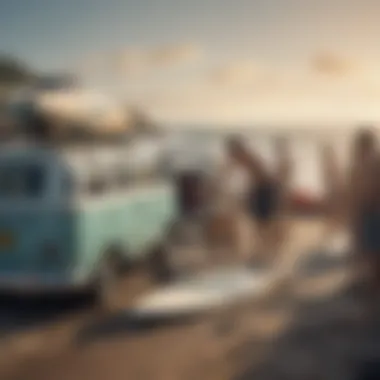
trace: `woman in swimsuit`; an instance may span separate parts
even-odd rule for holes
[[[354,251],[354,272],[357,276],[361,276],[364,272],[365,277],[371,284],[375,281],[379,274],[377,270],[378,266],[380,251],[380,222],[379,193],[380,189],[378,176],[380,173],[380,162],[377,151],[377,141],[374,133],[370,130],[362,130],[356,137],[354,144],[353,161],[351,169],[350,185],[349,190],[351,229],[353,237]]]
[[[354,137],[351,161],[347,180],[346,197],[346,212],[347,220],[352,239],[353,248],[354,270],[357,274],[365,268],[362,267],[367,265],[366,254],[367,249],[365,239],[365,225],[367,224],[369,213],[369,206],[370,202],[369,198],[370,184],[370,168],[374,158],[376,150],[376,139],[371,130],[365,129],[361,129]]]
[[[209,225],[208,234],[211,246],[218,249],[218,257],[220,257],[222,252],[227,253],[226,257],[236,259],[237,257],[244,260],[246,255],[245,239],[242,235],[244,228],[243,224],[244,220],[243,205],[249,178],[244,168],[237,164],[230,154],[228,141],[226,152],[226,156],[212,181],[212,185],[210,203],[212,217]]]
[[[290,164],[288,158],[287,146],[285,140],[281,139],[277,141],[276,151],[278,154],[278,172],[273,174],[266,168],[264,164],[256,154],[247,148],[239,138],[231,138],[228,142],[228,149],[231,157],[246,169],[250,178],[250,190],[248,191],[247,202],[248,213],[255,222],[257,242],[256,253],[267,256],[270,250],[275,256],[284,238],[284,230],[282,226],[280,215],[284,210],[286,203],[286,192],[289,180],[290,172]]]
[[[353,256],[353,274],[356,278],[364,276],[368,279],[372,269],[373,259],[380,251],[380,212],[377,211],[376,205],[379,194],[377,190],[377,185],[375,180],[377,167],[377,139],[371,128],[363,128],[358,131],[354,137],[350,165],[348,175],[339,185],[336,179],[337,176],[330,173],[327,187],[338,189],[337,193],[341,195],[341,201],[339,205],[341,220],[346,222],[351,236]]]

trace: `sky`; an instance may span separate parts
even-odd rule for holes
[[[348,123],[380,121],[380,0],[114,0],[0,0],[0,52],[16,56],[42,72],[69,71],[75,73],[85,84],[99,88],[128,103],[141,106],[158,121],[167,123],[237,124]]]

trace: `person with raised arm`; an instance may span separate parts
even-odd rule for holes
[[[277,163],[277,168],[273,173],[269,168],[252,149],[248,149],[243,140],[237,137],[233,137],[228,140],[227,145],[228,152],[231,159],[243,167],[247,172],[249,179],[249,189],[247,193],[247,211],[249,215],[255,223],[256,234],[256,248],[254,254],[265,260],[270,257],[276,256],[282,240],[283,231],[280,227],[280,213],[284,209],[289,180],[290,176],[291,168],[286,140],[280,139],[276,141]]]
[[[246,172],[237,161],[234,157],[235,142],[238,140],[231,137],[224,142],[223,149],[224,153],[222,161],[211,184],[211,190],[210,205],[214,211],[212,220],[209,229],[212,245],[220,248],[223,247],[223,252],[227,248],[229,252],[228,256],[245,260],[249,247],[246,246],[246,241],[243,236],[246,219],[245,210],[245,200],[249,182],[249,177]]]

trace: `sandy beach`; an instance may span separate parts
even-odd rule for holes
[[[345,290],[347,283],[347,271],[342,260],[332,260],[328,266],[319,267],[311,262],[311,270],[305,270],[268,294],[264,299],[246,304],[228,314],[203,318],[187,323],[162,326],[146,326],[142,328],[132,328],[118,311],[111,315],[100,315],[89,307],[68,313],[40,326],[4,334],[0,342],[0,378],[4,380],[73,380],[80,379],[183,380],[242,380],[254,378],[267,379],[341,379],[359,359],[358,349],[363,330],[360,305]],[[320,220],[292,220],[282,267],[283,273],[289,273],[295,263],[312,257],[321,244],[322,225]],[[136,297],[151,288],[148,278],[142,274],[135,274],[122,283],[118,297],[118,308],[123,309]],[[329,373],[322,373],[322,368]]]

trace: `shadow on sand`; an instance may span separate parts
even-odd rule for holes
[[[4,293],[0,295],[0,338],[3,338],[13,333],[22,332],[38,327],[43,326],[58,319],[64,318],[66,316],[81,311],[90,306],[93,301],[89,297],[81,295],[76,295],[33,297],[17,296]]]
[[[274,340],[264,343],[267,347],[263,360],[253,365],[249,355],[255,355],[254,344],[254,338],[251,345],[248,341],[240,351],[246,359],[240,371],[233,380],[269,379],[273,380],[300,379],[318,380],[323,379],[343,380],[357,378],[359,370],[361,379],[380,378],[379,372],[380,346],[380,318],[369,318],[364,312],[363,304],[357,296],[353,294],[352,288],[348,288],[325,299],[300,301],[294,311],[294,319],[284,333]],[[377,377],[365,377],[377,372]]]
[[[127,310],[107,315],[90,324],[86,324],[78,333],[74,342],[77,345],[85,345],[119,336],[120,334],[131,335],[147,333],[154,329],[158,329],[173,326],[184,325],[193,323],[205,317],[204,313],[199,313],[194,315],[178,316],[174,315],[168,316],[148,316],[145,318],[139,318],[135,317]],[[298,275],[310,277],[312,275],[317,276],[330,270],[334,270],[342,265],[345,260],[340,257],[334,257],[316,252],[315,254],[310,254],[308,260],[302,261],[299,266]],[[267,310],[274,308],[284,307],[290,303],[287,297],[279,288],[276,294],[265,298],[251,305],[253,309],[258,307]],[[289,290],[284,288],[285,293]],[[221,325],[225,325],[224,321]],[[229,321],[226,325],[230,325]],[[224,327],[220,330],[225,330]]]
[[[159,317],[145,318],[138,318],[128,313],[128,311],[124,311],[106,316],[95,322],[88,325],[87,324],[80,329],[74,341],[74,344],[79,346],[86,345],[113,338],[123,335],[127,336],[148,334],[153,330],[170,327],[182,326],[196,322],[201,317],[198,315],[177,316],[161,318]]]
[[[305,256],[302,260],[297,263],[297,276],[302,277],[308,277],[308,278],[322,275],[334,270],[343,269],[347,265],[348,261],[348,253],[345,252],[333,254],[325,251],[320,251],[316,250]]]

